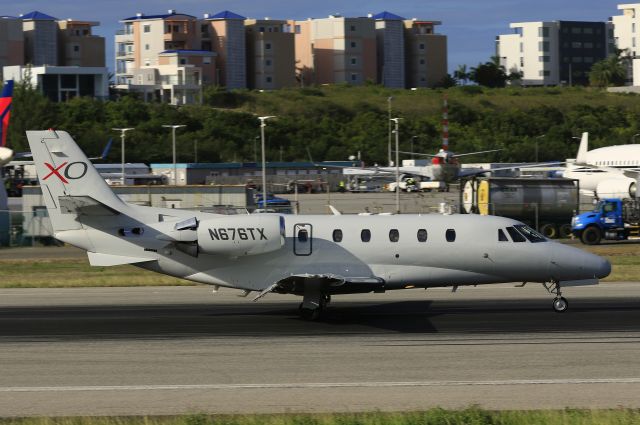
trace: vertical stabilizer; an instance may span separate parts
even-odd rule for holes
[[[577,155],[575,163],[579,165],[586,164],[586,155],[588,151],[588,137],[589,133],[587,132],[583,132],[582,135]]]
[[[42,191],[44,201],[51,219],[54,232],[79,229],[82,227],[76,215],[61,207],[61,198],[64,205],[65,199],[74,198],[89,198],[115,211],[121,211],[127,206],[109,187],[90,161],[67,132],[61,131],[47,130],[49,131],[27,131],[27,136]]]

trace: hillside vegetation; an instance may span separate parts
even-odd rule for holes
[[[127,134],[127,162],[169,162],[171,158],[171,137],[162,124],[187,124],[186,128],[177,130],[178,162],[194,161],[194,145],[197,140],[199,162],[253,161],[256,141],[259,131],[257,115],[276,115],[277,119],[269,120],[267,130],[267,161],[307,160],[310,154],[314,160],[344,160],[360,151],[363,159],[369,164],[386,162],[388,134],[388,97],[392,96],[392,115],[401,117],[400,136],[401,150],[410,150],[412,136],[416,136],[415,151],[432,153],[440,147],[443,93],[449,96],[451,150],[459,152],[502,148],[502,152],[469,158],[468,162],[495,161],[534,161],[537,142],[540,161],[575,157],[577,149],[576,137],[589,130],[591,147],[629,143],[634,135],[640,132],[640,97],[636,95],[613,94],[597,89],[575,88],[515,88],[489,89],[476,86],[455,87],[447,90],[392,90],[377,86],[354,87],[338,85],[266,92],[248,91],[227,92],[212,86],[204,91],[205,104],[176,107],[163,104],[142,102],[134,97],[124,97],[117,101],[100,101],[87,98],[77,98],[62,104],[51,103],[30,87],[16,86],[9,138],[9,144],[18,151],[27,150],[24,130],[54,128],[69,131],[89,155],[97,155],[110,137],[118,138],[112,127],[135,127],[135,131]],[[119,161],[119,144],[115,143],[107,161]]]

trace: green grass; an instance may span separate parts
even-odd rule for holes
[[[558,411],[549,410],[535,411],[489,411],[476,408],[454,411],[437,408],[422,412],[390,413],[373,412],[367,413],[327,414],[248,415],[218,415],[212,416],[203,414],[184,416],[158,417],[110,417],[34,418],[0,419],[0,425],[212,425],[216,424],[235,425],[386,425],[511,425],[543,424],[554,425],[628,425],[640,423],[640,410],[621,409],[609,410],[579,410],[569,409]]]
[[[2,276],[0,280],[0,288],[36,288],[77,287],[122,286],[193,285],[194,283],[184,280],[144,270],[130,265],[107,267],[93,267],[89,265],[86,259],[40,259],[36,260],[0,260],[0,269],[2,269]]]

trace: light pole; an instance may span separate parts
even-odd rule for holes
[[[120,131],[121,135],[121,185],[124,186],[125,184],[125,135],[127,131],[134,130],[134,128],[112,128],[112,130],[119,131]]]
[[[176,129],[178,128],[185,127],[185,125],[163,125],[163,127],[172,129],[172,143],[173,165],[174,174],[173,172],[174,183],[174,187],[178,185],[177,173],[176,152]]]
[[[411,141],[411,158],[414,159],[414,151],[415,153],[414,147],[414,143],[417,138],[418,140],[418,136],[412,136]]]
[[[391,120],[392,122],[391,111],[393,97],[389,96],[387,100],[388,104],[388,158],[388,165],[391,166],[391,147],[392,127]]]
[[[275,116],[263,116],[257,118],[260,120],[261,138],[261,148],[262,170],[262,174],[263,210],[267,211],[266,210],[267,202],[266,174],[265,151],[265,134],[266,120],[271,118],[275,118]]]
[[[637,133],[633,135],[631,139],[632,144],[635,144],[635,138],[638,136],[640,136],[640,133]]]
[[[396,213],[399,214],[400,212],[400,202],[399,198],[400,190],[399,157],[399,122],[402,118],[393,118],[389,120],[395,122],[395,166],[396,188]]]
[[[537,136],[535,139],[535,162],[538,162],[538,156],[539,158],[538,151],[539,153],[538,144],[538,139],[540,139],[546,137],[546,134],[542,134],[544,135]]]

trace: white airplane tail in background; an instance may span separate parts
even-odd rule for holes
[[[583,132],[582,135],[577,155],[575,163],[579,165],[586,164],[586,155],[588,151],[588,139],[589,133],[587,132]]]
[[[117,197],[97,171],[91,162],[67,132],[62,131],[46,130],[48,131],[27,131],[27,136],[41,187],[44,201],[50,216],[54,232],[82,229],[82,225],[77,218],[78,214],[97,215],[121,211],[126,205],[121,199]]]

